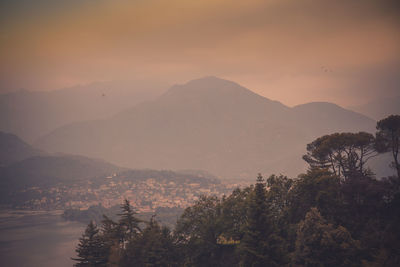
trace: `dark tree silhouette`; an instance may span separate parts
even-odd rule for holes
[[[187,257],[185,264],[189,266],[219,266],[222,246],[219,242],[219,238],[223,232],[224,226],[222,219],[222,215],[220,201],[216,196],[201,196],[199,200],[192,206],[186,209],[177,223],[176,230],[176,235],[179,246],[183,247],[183,250]]]
[[[91,221],[86,228],[85,232],[79,240],[79,244],[77,246],[76,250],[78,258],[73,258],[73,260],[78,262],[74,265],[78,267],[83,266],[106,266],[107,262],[108,254],[108,249],[105,245],[99,234],[99,230],[95,224]]]
[[[266,201],[266,186],[263,178],[260,173],[257,178],[257,182],[253,192],[250,196],[248,208],[247,222],[244,231],[244,235],[239,246],[241,257],[240,266],[252,266],[256,267],[269,266],[280,266],[282,258],[282,248],[283,240],[278,236],[271,214],[271,213]]]
[[[378,131],[377,134],[377,139],[379,142],[380,146],[378,146],[380,152],[386,152],[391,151],[393,158],[393,166],[397,171],[398,178],[400,179],[400,164],[398,156],[399,155],[400,139],[400,115],[392,115],[388,117],[379,121],[378,122],[376,127]]]
[[[141,230],[139,226],[140,220],[138,220],[135,216],[136,212],[135,212],[127,199],[125,199],[123,205],[121,205],[121,207],[122,213],[118,214],[120,216],[119,225],[123,244],[127,241],[134,238],[136,234],[140,232]]]
[[[142,233],[128,243],[126,251],[122,260],[121,266],[134,266],[163,267],[176,266],[176,256],[175,252],[174,241],[170,231],[167,227],[161,227],[155,220],[153,216],[147,226]]]
[[[371,171],[365,167],[367,161],[378,154],[375,148],[375,139],[373,135],[365,132],[361,132],[357,133],[335,133],[330,135],[326,135],[318,138],[311,143],[307,145],[307,154],[303,156],[303,159],[310,164],[311,168],[327,168],[336,175],[345,179],[354,176],[363,176],[370,175]]]
[[[358,241],[353,239],[347,229],[341,226],[335,227],[324,219],[320,214],[316,208],[312,208],[305,216],[305,220],[300,222],[298,226],[296,244],[295,243],[296,249],[294,253],[292,265],[295,266],[359,266],[362,264],[359,259],[360,245]]]

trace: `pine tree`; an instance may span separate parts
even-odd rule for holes
[[[108,252],[103,243],[99,234],[99,230],[95,224],[91,221],[86,228],[85,232],[79,240],[76,250],[78,258],[73,258],[73,260],[78,262],[74,266],[80,267],[81,266],[106,266],[107,260]]]
[[[126,198],[123,205],[121,206],[122,212],[121,214],[118,214],[121,218],[119,222],[120,231],[122,240],[122,243],[125,243],[125,241],[128,241],[134,238],[136,234],[140,232],[139,223],[141,221],[134,216],[136,213],[133,209],[130,203]]]
[[[107,266],[118,266],[120,258],[122,253],[121,244],[121,229],[119,224],[111,219],[105,215],[103,215],[103,219],[101,223],[101,239],[107,251],[108,257]]]
[[[378,128],[377,137],[379,146],[378,147],[379,152],[387,152],[391,151],[393,158],[392,166],[397,170],[397,175],[400,180],[400,161],[399,157],[400,147],[400,115],[392,115],[388,117],[377,122],[377,130]]]
[[[241,257],[240,266],[280,266],[282,262],[282,240],[277,236],[272,217],[269,212],[269,208],[266,201],[266,189],[264,181],[260,173],[257,180],[254,190],[250,196],[248,210],[247,223],[245,229],[244,236],[239,246]]]

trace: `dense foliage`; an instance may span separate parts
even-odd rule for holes
[[[400,177],[376,178],[373,173],[365,164],[369,156],[386,151],[392,151],[394,158],[394,167],[397,168],[396,131],[392,131],[390,136],[382,132],[392,128],[378,124],[378,138],[366,133],[351,134],[347,133],[329,135],[319,138],[307,146],[307,153],[305,157],[310,166],[307,172],[294,179],[283,176],[272,175],[265,180],[259,175],[254,186],[234,190],[231,195],[221,198],[213,196],[203,196],[192,206],[187,208],[178,220],[174,232],[158,224],[154,216],[149,222],[140,222],[127,201],[123,204],[119,221],[114,221],[105,217],[99,229],[91,222],[77,247],[77,266],[341,266],[400,266]],[[386,149],[380,149],[383,141],[379,138],[386,138]]]

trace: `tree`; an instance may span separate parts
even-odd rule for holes
[[[123,234],[120,225],[105,215],[103,215],[103,219],[101,223],[101,227],[100,232],[101,233],[100,238],[108,252],[107,266],[118,266],[120,258],[122,253],[122,249],[121,247],[123,239]]]
[[[219,237],[224,233],[224,223],[221,214],[221,209],[220,200],[214,196],[201,196],[199,200],[192,206],[186,209],[178,221],[176,228],[176,235],[178,246],[182,248],[182,252],[186,255],[185,264],[192,266],[221,266],[221,258],[223,255],[223,246],[219,241]]]
[[[347,229],[341,226],[335,227],[327,222],[320,214],[316,208],[312,208],[305,216],[305,220],[300,222],[298,226],[296,244],[296,249],[294,253],[292,262],[294,267],[295,266],[360,266],[361,264],[359,257],[360,246],[358,241],[353,239]]]
[[[380,146],[378,146],[380,152],[384,152],[391,151],[393,158],[393,166],[397,171],[398,178],[400,179],[400,163],[398,157],[399,153],[400,141],[400,115],[392,115],[388,117],[379,121],[378,122],[376,127],[378,131],[377,134],[377,139]]]
[[[311,168],[327,168],[336,175],[344,179],[346,179],[350,177],[371,175],[371,172],[365,165],[369,159],[377,155],[375,139],[373,135],[365,132],[360,132],[358,133],[335,133],[330,135],[326,135],[318,138],[311,143],[307,145],[307,154],[303,156],[303,159],[310,164]]]
[[[78,262],[74,265],[78,267],[83,266],[106,266],[107,262],[108,254],[108,248],[105,247],[101,239],[99,234],[99,230],[95,224],[91,221],[86,228],[85,232],[79,240],[79,244],[77,246],[76,251],[79,258],[73,258],[73,260]]]
[[[121,205],[122,214],[117,214],[122,218],[119,220],[120,234],[121,232],[122,243],[124,244],[125,241],[129,241],[130,239],[134,238],[135,235],[141,231],[140,227],[139,226],[140,220],[135,217],[136,212],[135,212],[127,199],[125,199],[123,205]]]
[[[267,201],[269,202],[272,214],[276,218],[281,218],[289,205],[289,197],[288,199],[289,192],[292,188],[293,184],[293,180],[287,177],[282,175],[278,176],[272,175],[266,180],[267,184]]]
[[[288,219],[289,223],[297,224],[301,220],[303,219],[305,215],[312,207],[316,207],[329,219],[336,217],[343,217],[341,216],[336,216],[342,211],[341,204],[340,193],[341,185],[339,177],[334,175],[326,169],[317,169],[315,168],[310,170],[305,174],[300,175],[294,182],[294,184],[288,195],[290,204],[288,208]]]
[[[278,236],[266,199],[266,189],[264,181],[260,173],[257,178],[257,182],[249,200],[247,219],[246,225],[244,231],[244,235],[239,246],[241,257],[240,265],[243,266],[282,266],[283,246],[282,248],[283,240]]]
[[[349,230],[354,237],[361,240],[363,235],[365,237],[371,233],[371,228],[368,229],[370,223],[374,223],[381,220],[384,216],[388,204],[391,200],[391,194],[388,181],[384,179],[379,180],[369,177],[355,177],[342,183],[340,188],[342,205],[340,206],[341,216],[336,217],[341,219],[339,222]],[[379,227],[374,227],[373,232],[377,232]],[[376,225],[380,225],[377,222]]]
[[[295,227],[290,224],[289,217],[289,212],[292,205],[291,201],[290,194],[293,189],[293,185],[295,184],[294,180],[282,175],[276,176],[277,175],[272,175],[266,179],[267,189],[267,194],[266,199],[269,206],[269,210],[273,219],[277,223],[276,231],[278,231],[279,236],[283,238],[284,242],[283,246],[285,251],[292,249],[293,246],[291,244],[295,237]]]
[[[176,258],[174,241],[170,231],[167,227],[162,227],[155,221],[154,217],[152,217],[147,227],[142,232],[142,233],[135,238],[129,241],[127,248],[122,261],[122,266],[134,266],[163,267],[176,266]]]
[[[232,242],[237,242],[242,239],[243,235],[243,230],[245,226],[247,217],[248,203],[249,196],[253,189],[252,187],[247,187],[243,189],[238,188],[233,191],[228,197],[224,197],[221,204],[222,210],[222,220],[224,225],[223,238]]]

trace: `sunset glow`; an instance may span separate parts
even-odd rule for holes
[[[264,96],[292,105],[312,100],[330,101],[345,105],[361,104],[380,94],[397,95],[400,72],[400,34],[399,5],[394,1],[255,1],[185,1],[181,0],[167,1],[90,0],[58,1],[41,0],[40,1],[3,1],[1,5],[0,90],[6,92],[24,88],[30,90],[49,90],[98,81],[140,79],[158,80],[170,84],[181,83],[194,78],[212,75],[236,81]]]

